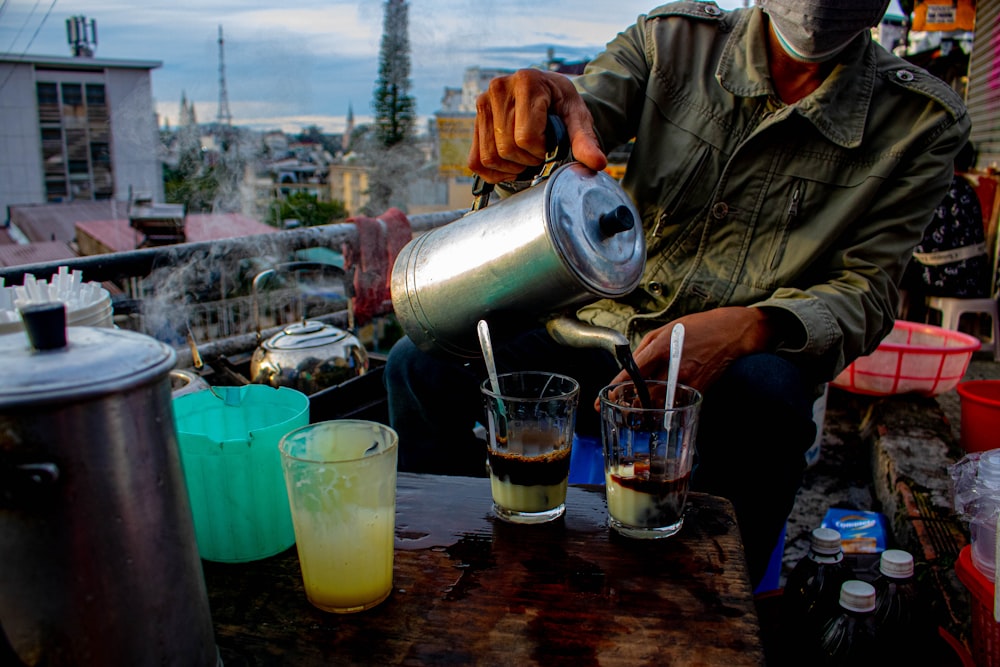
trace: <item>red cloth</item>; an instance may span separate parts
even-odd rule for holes
[[[411,226],[405,214],[397,208],[391,208],[376,218],[360,216],[348,218],[347,222],[354,222],[358,233],[357,245],[344,244],[345,271],[354,273],[354,315],[356,324],[361,326],[383,311],[383,304],[391,299],[390,286],[391,270],[398,253],[412,238]]]

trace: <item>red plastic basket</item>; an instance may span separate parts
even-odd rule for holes
[[[971,335],[930,325],[897,320],[892,331],[881,343],[873,354],[856,359],[830,384],[855,393],[870,395],[887,395],[909,393],[936,395],[954,389],[966,372],[973,353],[980,348],[980,341]]]
[[[980,667],[1000,667],[1000,623],[995,622],[993,612],[995,585],[975,567],[971,555],[971,546],[967,545],[961,549],[955,568],[958,578],[970,591],[971,634],[972,638],[971,652],[976,665]]]

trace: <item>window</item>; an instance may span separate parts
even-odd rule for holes
[[[37,96],[39,105],[58,105],[58,91],[56,83],[36,83]]]
[[[86,98],[88,106],[101,106],[106,104],[105,95],[105,86],[102,84],[86,84]]]
[[[61,84],[62,96],[62,101],[65,106],[78,106],[83,104],[82,88],[80,84],[68,83]]]

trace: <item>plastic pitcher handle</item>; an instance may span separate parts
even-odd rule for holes
[[[224,402],[225,406],[240,406],[242,402],[243,396],[242,387],[218,387],[210,386],[209,390],[215,397]],[[220,390],[224,393],[221,396],[218,390]]]

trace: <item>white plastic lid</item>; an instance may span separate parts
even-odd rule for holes
[[[811,534],[811,547],[814,552],[824,555],[835,555],[841,552],[841,535],[838,531],[828,528],[815,528]]]
[[[879,568],[881,573],[889,577],[901,579],[913,576],[914,572],[914,560],[911,554],[903,550],[894,549],[884,550],[881,556]]]
[[[848,580],[842,584],[839,601],[841,606],[848,611],[863,612],[869,612],[874,610],[876,605],[876,593],[874,588],[871,584],[858,580]]]
[[[995,489],[1000,489],[1000,452],[994,451],[990,451],[980,457],[977,472],[977,479],[988,488]]]

